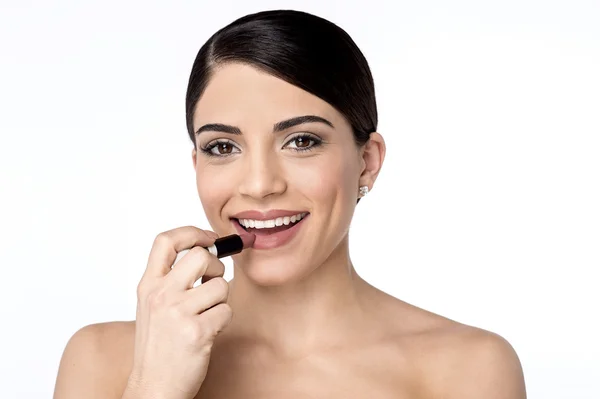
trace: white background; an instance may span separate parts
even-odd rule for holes
[[[312,12],[339,24],[353,37],[369,61],[375,78],[381,131],[388,144],[387,160],[373,191],[358,206],[351,232],[351,251],[358,273],[378,287],[403,300],[458,321],[494,331],[512,342],[523,364],[529,397],[549,399],[600,398],[598,270],[600,263],[600,3],[596,1],[279,1],[2,1],[0,11],[0,267],[1,338],[0,343],[0,398],[50,398],[64,345],[75,331],[88,323],[135,319],[135,291],[156,233],[189,224],[208,229],[196,191],[184,110],[186,85],[196,52],[212,33],[241,15],[266,9],[291,8]]]

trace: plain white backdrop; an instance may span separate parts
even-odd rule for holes
[[[189,139],[185,127],[184,101],[188,77],[197,51],[213,32],[242,15],[267,9],[290,8],[311,12],[336,22],[352,36],[368,59],[374,75],[380,118],[379,130],[388,142],[387,159],[374,189],[358,206],[351,230],[351,253],[358,273],[374,285],[403,300],[461,322],[494,331],[512,343],[523,364],[529,398],[554,399],[599,399],[600,318],[597,270],[600,264],[600,3],[596,1],[237,1],[0,1],[0,310],[0,398],[51,398],[61,353],[71,335],[86,324],[135,318],[136,290],[154,237],[162,231],[189,224],[208,229],[196,191]]]

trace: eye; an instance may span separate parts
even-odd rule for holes
[[[202,150],[205,153],[210,156],[224,157],[239,152],[239,148],[234,145],[233,142],[226,140],[216,140],[207,144]]]
[[[286,143],[285,147],[289,147],[296,151],[307,151],[312,149],[318,146],[322,143],[322,140],[315,136],[308,134],[304,133],[296,136],[292,138]]]

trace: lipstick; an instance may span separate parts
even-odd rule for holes
[[[247,233],[242,235],[234,234],[216,239],[213,245],[204,248],[217,257],[221,258],[233,255],[239,253],[244,249],[252,247],[256,237],[255,234]]]

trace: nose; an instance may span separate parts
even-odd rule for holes
[[[247,196],[256,199],[262,199],[271,195],[277,194],[281,194],[287,190],[287,184],[281,166],[275,154],[264,151],[246,155],[243,171],[240,174],[240,182],[238,190],[241,195]]]

